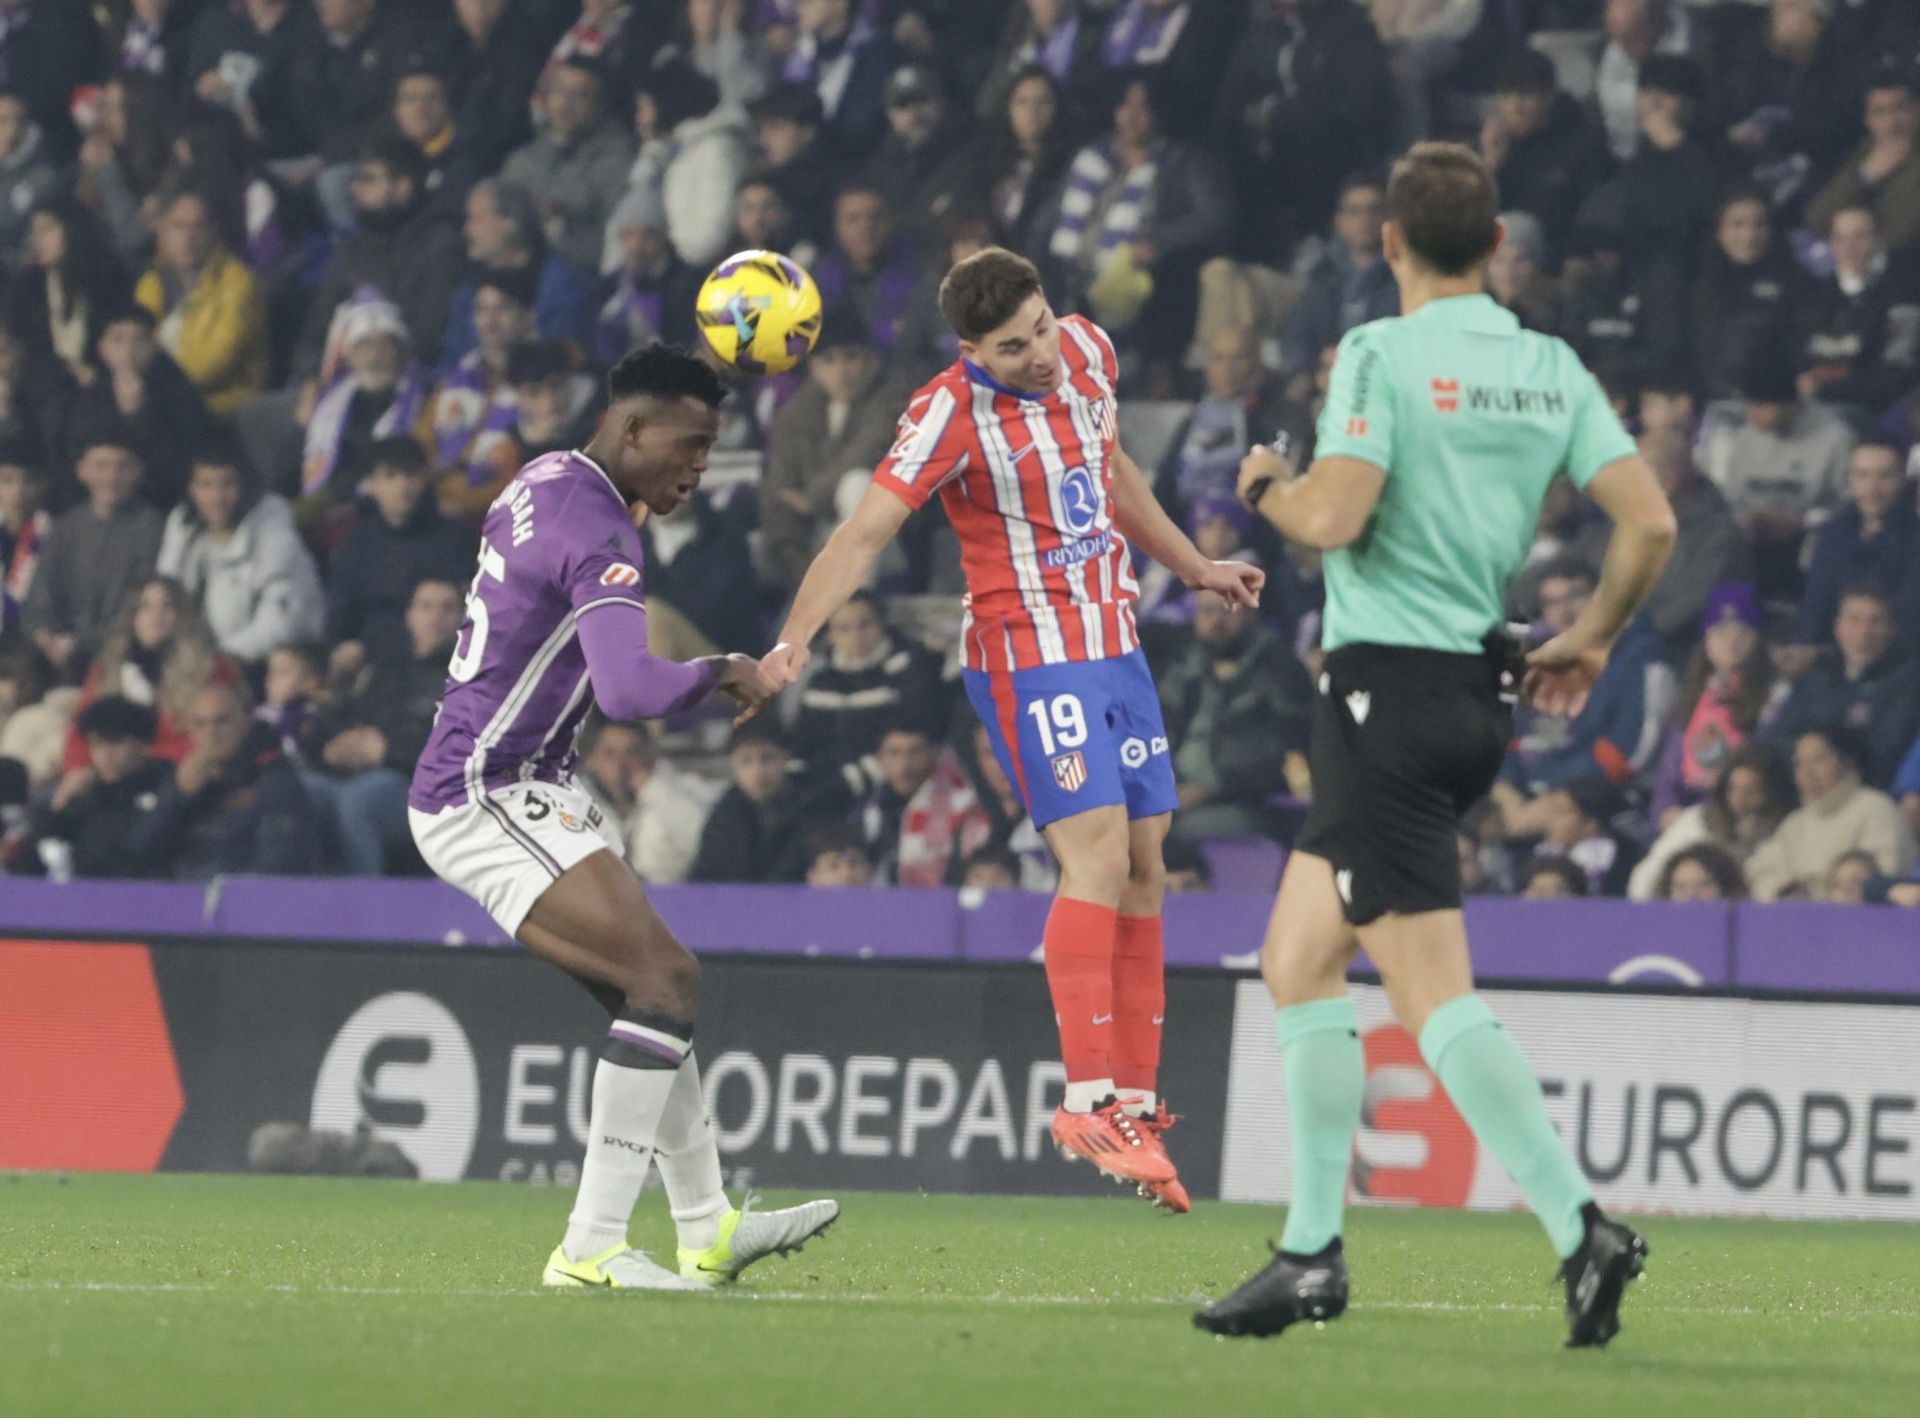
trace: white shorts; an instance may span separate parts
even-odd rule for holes
[[[476,899],[509,935],[515,935],[540,895],[565,871],[599,850],[607,850],[624,859],[623,843],[591,796],[576,786],[527,781],[498,788],[471,803],[430,814],[410,807],[408,816],[413,838],[424,860],[438,877]]]

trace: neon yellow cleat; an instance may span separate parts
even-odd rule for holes
[[[816,1200],[788,1209],[761,1212],[753,1210],[757,1197],[749,1196],[739,1210],[730,1209],[720,1220],[717,1243],[704,1250],[678,1249],[679,1276],[704,1286],[717,1286],[733,1282],[745,1268],[771,1254],[785,1255],[801,1250],[806,1242],[823,1233],[839,1216],[839,1203],[831,1199]]]
[[[579,1261],[568,1260],[562,1247],[556,1245],[543,1274],[543,1284],[549,1287],[632,1289],[679,1291],[704,1290],[707,1284],[678,1275],[623,1243],[599,1255]]]

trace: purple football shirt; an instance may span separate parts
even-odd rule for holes
[[[578,615],[591,608],[617,603],[644,608],[641,542],[624,500],[600,465],[578,451],[544,455],[525,466],[495,501],[483,521],[480,561],[434,728],[413,775],[408,803],[426,813],[474,801],[485,790],[520,781],[563,782],[571,775],[577,735],[592,703],[586,655],[579,642]]]

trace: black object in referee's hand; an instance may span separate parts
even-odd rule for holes
[[[1277,480],[1275,474],[1255,479],[1242,490],[1242,498],[1246,506],[1257,513],[1261,502]],[[1282,429],[1268,446],[1281,459],[1288,460],[1290,452],[1290,434]]]

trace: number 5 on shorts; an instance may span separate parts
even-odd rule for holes
[[[1040,738],[1043,753],[1050,757],[1059,749],[1072,749],[1084,744],[1088,738],[1088,730],[1082,705],[1078,696],[1063,693],[1048,700],[1034,700],[1027,705],[1026,711],[1035,721]]]

